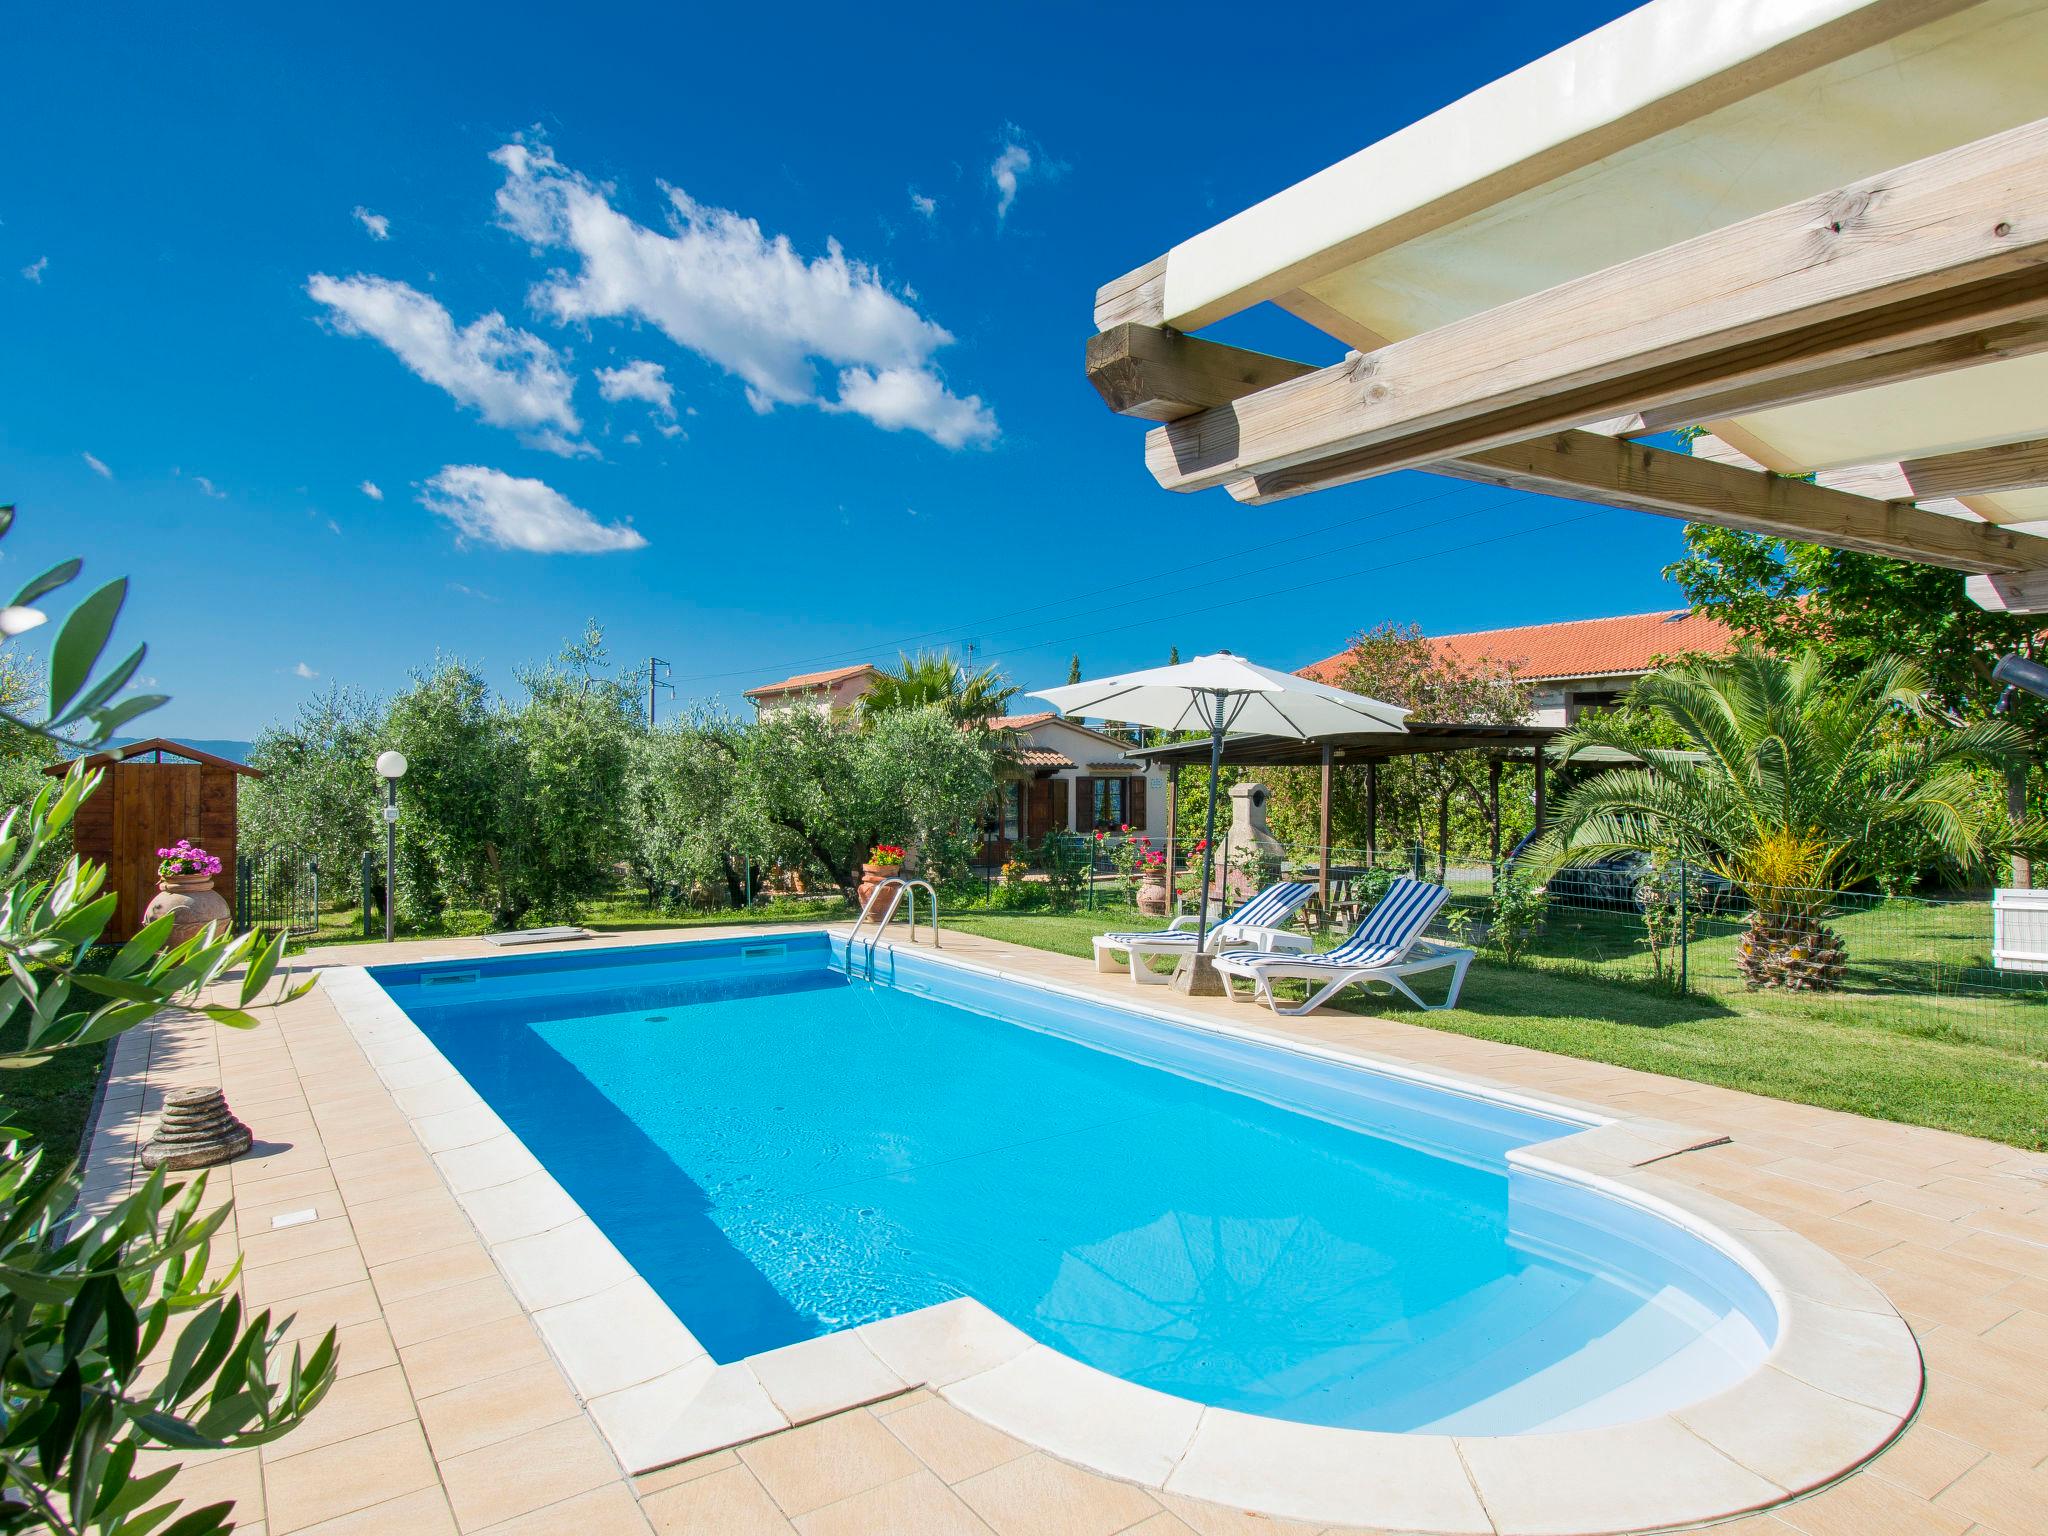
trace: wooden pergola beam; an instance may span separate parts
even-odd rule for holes
[[[1625,435],[1647,435],[1830,397],[1880,385],[1899,383],[2048,351],[2048,283],[2039,283],[2031,300],[2022,285],[2010,285],[2016,297],[2015,307],[2029,316],[1939,339],[1872,354],[1644,409]]]
[[[2048,275],[2048,121],[2038,121],[1716,231],[1156,428],[1148,435],[1147,464],[1168,489],[1193,490],[1343,457],[1355,478],[1463,455],[1548,430],[1660,405],[1980,328],[1984,286],[2014,275],[2021,288]],[[1970,311],[1971,325],[1957,326],[1957,306]]]
[[[1968,577],[1965,592],[1975,604],[1988,611],[2016,614],[2037,614],[2048,612],[2048,570],[1978,574]]]
[[[1120,324],[1087,339],[1086,375],[1113,412],[1160,423],[1175,420],[1315,371],[1311,365],[1136,324]]]
[[[1442,475],[1719,526],[1736,528],[1980,573],[2048,569],[2048,540],[1925,511],[1907,502],[1881,501],[1808,482],[1580,430],[1487,450],[1429,468]]]
[[[1968,451],[1904,460],[1898,465],[1915,497],[1958,497],[2034,488],[2048,485],[2048,438],[1995,445]]]
[[[1770,474],[1752,466],[1678,453],[1576,429],[1422,466],[1438,474],[1665,516],[1740,528],[1974,571],[2009,571],[2048,563],[2048,542],[1913,507],[1904,479],[1894,470],[1879,495]],[[1091,342],[1089,377],[1112,408],[1133,416],[1174,409],[1184,414],[1204,397],[1224,400],[1252,392],[1263,377],[1314,372],[1307,364],[1135,325],[1124,325]],[[1259,503],[1319,488],[1312,470],[1233,483],[1233,493]]]

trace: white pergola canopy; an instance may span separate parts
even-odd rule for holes
[[[1972,585],[1981,602],[2048,609],[2048,477],[2048,0],[1655,0],[1178,245],[1099,293],[1089,372],[1114,409],[1155,421],[1146,462],[1169,489],[1223,486],[1258,503],[1409,466],[1944,564],[1995,578]],[[1264,301],[1281,305],[1355,351],[1323,367],[1219,347],[1184,334]],[[1707,429],[1692,461],[1632,440],[1693,424]]]

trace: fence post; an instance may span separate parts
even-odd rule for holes
[[[368,939],[375,937],[372,912],[375,871],[374,855],[366,849],[362,855],[360,889],[363,938]]]
[[[308,925],[309,933],[317,934],[320,914],[319,887],[319,862],[317,858],[308,859],[308,869],[311,881],[311,900],[308,912]]]
[[[238,854],[236,858],[235,881],[235,928],[237,932],[245,932],[249,927],[251,861],[247,855]]]
[[[751,911],[753,907],[753,894],[751,872],[751,859],[749,854],[743,857],[743,878],[744,900],[745,909]]]
[[[1419,882],[1426,881],[1426,851],[1422,842],[1418,839],[1410,847],[1413,878]]]
[[[1679,975],[1679,992],[1684,995],[1689,989],[1689,925],[1688,902],[1689,866],[1682,858],[1679,863],[1678,916],[1680,958]]]

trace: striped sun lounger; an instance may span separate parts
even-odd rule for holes
[[[1326,953],[1278,953],[1253,947],[1227,949],[1216,956],[1216,968],[1227,977],[1252,981],[1254,990],[1247,995],[1232,991],[1233,998],[1262,1000],[1274,1012],[1287,1015],[1307,1014],[1352,985],[1385,984],[1426,1010],[1454,1007],[1474,951],[1425,940],[1422,934],[1448,897],[1445,887],[1401,876],[1347,941]],[[1447,997],[1443,1004],[1429,1005],[1408,985],[1407,977],[1446,967],[1455,968]],[[1271,984],[1280,978],[1321,982],[1301,1005],[1283,1008],[1273,996]]]
[[[1285,930],[1283,925],[1314,895],[1315,885],[1305,882],[1283,882],[1267,887],[1210,927],[1206,947],[1211,955],[1231,946],[1249,952],[1270,953],[1313,948],[1307,936]],[[1151,956],[1175,956],[1193,953],[1197,942],[1197,917],[1181,916],[1166,929],[1143,932],[1113,932],[1096,936],[1093,942],[1098,972],[1113,973],[1120,968],[1119,955],[1135,984],[1166,984],[1170,977],[1152,970],[1145,960]]]

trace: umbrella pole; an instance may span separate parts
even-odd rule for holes
[[[1213,864],[1217,792],[1226,719],[1227,695],[1220,691],[1215,695],[1203,848],[1202,871],[1198,910],[1197,949],[1176,970],[1173,980],[1174,988],[1189,995],[1223,995],[1226,985],[1206,953],[1207,922]]]

